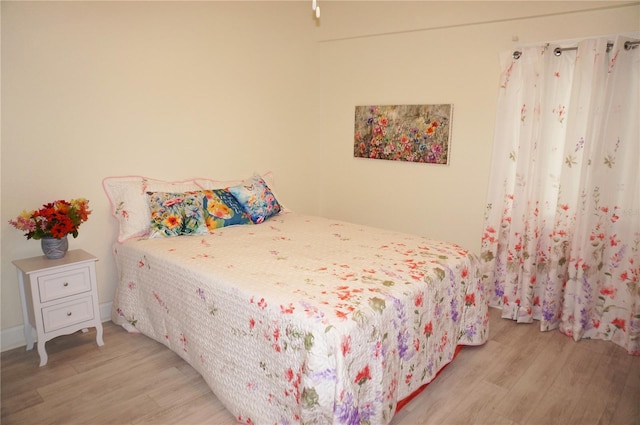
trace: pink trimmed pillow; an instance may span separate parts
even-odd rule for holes
[[[150,228],[150,210],[147,198],[146,192],[183,192],[201,190],[194,180],[171,182],[153,179],[142,176],[121,176],[119,177],[107,177],[102,181],[103,188],[109,200],[111,212],[118,222],[118,243],[136,237],[148,236]]]

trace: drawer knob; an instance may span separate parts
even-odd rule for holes
[[[69,283],[68,282],[64,282],[63,286],[65,287],[69,286]]]
[[[67,315],[69,318],[72,314],[73,313],[69,311],[68,313],[67,311]]]

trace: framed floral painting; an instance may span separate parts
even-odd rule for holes
[[[449,104],[436,104],[434,105],[395,105],[355,106],[354,157],[437,164],[449,164],[451,124],[453,105]]]

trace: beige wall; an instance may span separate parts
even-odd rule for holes
[[[323,3],[323,24],[328,23],[317,46],[322,78],[321,102],[323,126],[321,136],[322,158],[327,170],[323,175],[321,215],[396,229],[458,243],[479,253],[492,145],[499,76],[499,54],[519,45],[640,31],[640,9],[637,3],[626,8],[611,2],[426,2],[389,2]],[[355,105],[395,104],[424,104],[445,103],[454,105],[450,162],[449,166],[439,166],[353,158],[353,118]]]
[[[117,277],[110,249],[116,231],[100,182],[109,175],[138,174],[168,179],[202,176],[225,179],[243,177],[255,171],[274,170],[279,194],[292,209],[450,240],[478,251],[488,175],[497,89],[499,52],[514,48],[513,35],[523,44],[640,31],[640,5],[621,7],[619,2],[341,2],[321,0],[322,19],[315,23],[308,2],[2,2],[1,307],[3,350],[6,335],[16,335],[22,322],[16,276],[10,260],[40,254],[38,242],[27,240],[6,222],[23,210],[59,198],[88,197],[94,212],[70,246],[97,254],[100,303],[111,302]],[[454,103],[451,163],[445,167],[352,158],[353,106],[365,104],[409,104]]]
[[[135,174],[173,180],[199,176],[224,179],[248,177],[254,172],[273,170],[278,188],[293,209],[317,212],[317,176],[315,146],[310,140],[317,131],[317,88],[308,76],[312,71],[314,22],[307,4],[283,2],[2,2],[2,212],[1,216],[2,248],[2,330],[22,324],[16,273],[10,260],[41,254],[39,241],[27,240],[6,222],[22,211],[56,199],[89,198],[93,212],[76,239],[70,239],[70,248],[82,248],[98,256],[99,302],[111,302],[117,278],[111,251],[116,231],[101,184],[105,176]],[[300,182],[306,182],[311,190],[300,190]]]

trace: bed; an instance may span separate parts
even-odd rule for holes
[[[289,211],[283,208],[257,224],[222,226],[208,232],[194,232],[176,237],[147,237],[149,229],[121,236],[113,249],[120,279],[113,303],[112,318],[115,323],[159,341],[184,359],[201,374],[214,393],[239,422],[250,424],[388,424],[403,400],[408,400],[452,361],[459,346],[484,344],[488,335],[488,309],[477,257],[455,244]],[[105,186],[116,214],[125,210],[107,181]],[[195,180],[170,187],[173,191],[203,184]],[[149,193],[149,180],[143,180],[142,191]]]

